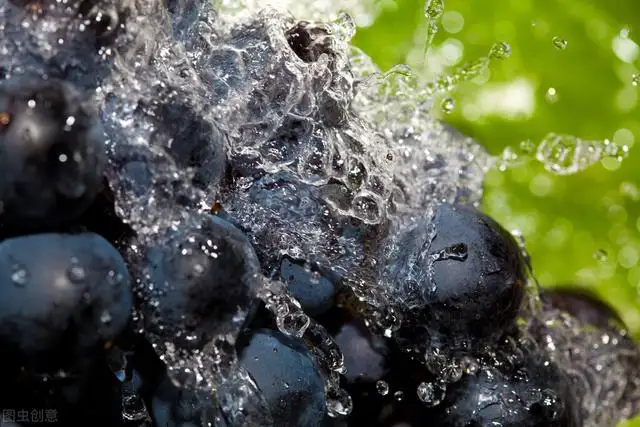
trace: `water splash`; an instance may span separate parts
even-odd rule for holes
[[[424,56],[426,61],[429,49],[433,44],[436,35],[439,30],[439,22],[441,19],[444,12],[444,0],[427,0],[424,9],[424,13],[427,29],[427,36],[425,42]]]
[[[606,158],[610,158],[622,162],[628,155],[630,150],[628,146],[624,144],[620,145],[608,139],[600,140],[587,140],[568,134],[549,133],[536,145],[530,141],[522,142],[519,148],[508,147],[504,149],[500,156],[495,158],[495,165],[501,171],[521,166],[525,162],[533,159],[541,163],[547,171],[557,175],[571,175],[585,170]],[[535,146],[535,152],[532,157],[532,152]]]

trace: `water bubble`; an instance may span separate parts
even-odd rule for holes
[[[465,374],[471,375],[475,374],[478,370],[479,369],[479,365],[478,361],[474,358],[469,356],[464,356],[461,361],[460,365]]]
[[[292,313],[288,313],[283,316],[279,316],[276,318],[276,322],[279,329],[286,334],[294,336],[298,338],[302,337],[308,326],[309,326],[310,320],[308,316],[302,312],[296,312]]]
[[[347,42],[352,39],[356,32],[357,25],[352,16],[348,13],[341,13],[333,23],[332,28],[334,37],[338,37],[341,41]]]
[[[447,97],[442,100],[440,105],[442,110],[445,114],[451,114],[455,109],[456,105],[455,100],[449,97]]]
[[[536,147],[535,143],[530,139],[526,139],[528,140],[521,141],[519,145],[520,151],[524,154],[528,155],[533,153],[535,151]]]
[[[424,355],[424,359],[425,365],[429,371],[435,375],[439,375],[444,370],[447,365],[448,361],[446,356],[442,352],[439,348],[435,347],[427,350]]]
[[[12,267],[12,272],[11,279],[15,285],[19,287],[23,287],[27,285],[29,278],[29,274],[27,270],[21,265],[17,264]]]
[[[312,271],[310,274],[310,283],[313,284],[318,284],[320,281],[322,277],[319,271]]]
[[[441,378],[443,382],[450,383],[454,383],[460,380],[463,374],[463,369],[461,363],[458,361],[452,361],[449,365],[445,367],[440,373]]]
[[[594,259],[600,262],[605,262],[608,258],[608,253],[603,249],[596,249],[598,250],[594,251],[593,256]]]
[[[423,382],[418,385],[417,391],[417,395],[421,402],[423,402],[426,406],[431,407],[437,406],[444,399],[446,391],[446,387],[443,383]]]
[[[424,12],[426,19],[439,19],[442,15],[444,11],[444,0],[428,0],[425,5]]]
[[[556,103],[558,99],[558,97],[556,89],[552,87],[548,88],[545,94],[545,99],[550,103]]]
[[[395,400],[400,402],[400,401],[404,400],[404,393],[401,391],[396,391],[394,394],[394,398]]]
[[[489,54],[489,59],[494,59],[501,60],[509,58],[511,54],[511,47],[509,43],[505,42],[497,42],[491,47]]]
[[[553,37],[552,42],[555,48],[559,50],[564,50],[566,49],[568,44],[567,40],[564,39],[558,36],[554,36],[556,37]]]
[[[640,74],[633,74],[632,79],[632,85],[638,87],[636,86],[640,85]]]
[[[389,386],[387,382],[380,380],[376,382],[376,389],[378,393],[382,396],[386,396],[389,392]]]
[[[148,413],[143,400],[135,391],[128,389],[122,391],[122,417],[128,421],[142,421],[148,419]]]

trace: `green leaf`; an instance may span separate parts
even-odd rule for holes
[[[558,176],[548,172],[539,161],[530,160],[505,172],[491,171],[487,177],[483,208],[508,228],[520,230],[524,235],[536,275],[543,286],[577,286],[592,289],[619,312],[636,339],[640,339],[640,143],[639,86],[634,86],[632,77],[638,70],[640,18],[640,3],[633,0],[498,0],[486,1],[447,0],[441,27],[426,63],[433,71],[442,61],[456,62],[456,53],[463,52],[455,66],[485,56],[494,42],[503,41],[510,44],[511,56],[505,60],[492,62],[486,84],[464,83],[450,95],[456,106],[451,114],[436,113],[483,144],[491,153],[498,155],[508,146],[517,148],[522,141],[530,140],[537,143],[549,133],[571,134],[584,139],[609,140],[630,146],[629,156],[621,163],[608,159],[572,176]],[[425,34],[424,1],[395,1],[397,7],[383,10],[373,25],[359,30],[354,42],[374,59],[383,70],[403,61],[416,68],[422,67]],[[640,425],[640,419],[624,426]]]

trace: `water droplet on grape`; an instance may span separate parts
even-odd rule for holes
[[[12,273],[11,278],[14,284],[19,287],[23,287],[27,285],[29,278],[29,274],[27,270],[22,266],[17,264],[12,267]]]
[[[75,283],[79,283],[83,281],[86,277],[86,273],[83,267],[79,265],[78,259],[72,257],[71,264],[67,271],[67,276],[71,282]]]
[[[108,324],[112,321],[112,317],[109,311],[105,310],[106,311],[103,311],[100,317],[100,321],[104,324]]]

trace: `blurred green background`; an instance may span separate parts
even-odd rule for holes
[[[621,162],[609,158],[571,176],[558,176],[546,171],[540,162],[526,161],[504,172],[493,170],[487,176],[483,208],[508,228],[519,230],[524,236],[536,275],[543,286],[581,286],[593,291],[616,308],[636,339],[640,338],[640,146],[633,147],[636,138],[640,139],[639,86],[637,79],[640,50],[640,1],[631,0],[447,0],[436,37],[425,66],[423,60],[427,26],[424,13],[425,0],[380,0],[375,5],[378,14],[373,21],[358,29],[354,43],[368,53],[384,71],[399,63],[406,63],[427,73],[443,73],[486,55],[494,42],[507,42],[512,47],[509,59],[491,63],[489,72],[480,79],[463,84],[449,95],[456,107],[448,114],[438,107],[434,113],[476,139],[493,154],[499,155],[507,147],[518,147],[522,141],[538,142],[549,132],[569,134],[585,139],[612,141],[630,146],[629,156]],[[626,425],[640,425],[640,420]]]

